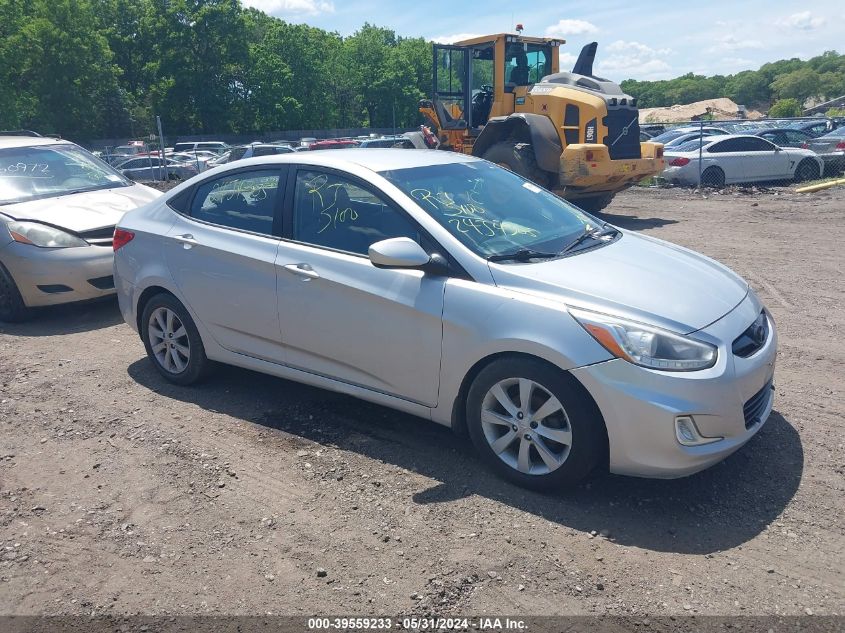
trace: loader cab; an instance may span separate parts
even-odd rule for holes
[[[535,38],[512,34],[498,34],[465,40],[452,45],[435,44],[433,48],[434,62],[433,106],[445,130],[464,130],[470,135],[476,135],[490,118],[512,114],[519,99],[523,100],[530,86],[538,82],[545,76],[558,72],[558,49],[565,41],[546,38]]]

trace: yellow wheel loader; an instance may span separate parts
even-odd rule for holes
[[[430,122],[441,148],[475,155],[499,164],[569,199],[590,212],[606,207],[616,193],[664,169],[662,144],[641,142],[636,99],[623,93],[618,84],[592,75],[597,43],[585,45],[571,73],[559,71],[559,47],[565,42],[559,39],[526,37],[519,34],[499,34],[474,38],[451,45],[434,45],[433,98],[420,101],[420,111]]]

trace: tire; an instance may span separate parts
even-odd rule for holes
[[[573,485],[585,478],[598,464],[604,453],[604,423],[598,410],[575,379],[539,360],[523,358],[504,358],[491,363],[476,376],[469,389],[466,406],[467,429],[474,445],[483,460],[494,472],[520,486],[537,490],[558,489]],[[528,411],[522,410],[520,394],[526,382],[534,387],[528,390]],[[542,409],[549,409],[543,417],[533,421],[532,414],[543,413]],[[507,400],[511,413],[501,403],[500,395]],[[543,453],[553,458],[549,461],[543,458]]]
[[[821,171],[817,163],[810,159],[803,159],[798,165],[795,171],[794,178],[795,182],[804,182],[818,179],[821,175]]]
[[[144,307],[139,327],[140,332],[147,354],[157,371],[168,381],[182,385],[194,384],[205,378],[211,368],[211,363],[205,353],[203,344],[194,322],[185,307],[172,295],[165,293],[159,293],[148,300]],[[156,331],[163,335],[157,336]]]
[[[595,213],[599,212],[608,206],[612,201],[614,197],[614,194],[604,194],[606,195],[594,196],[572,200],[571,202],[589,213]]]
[[[702,172],[701,179],[701,186],[707,187],[720,188],[724,187],[725,183],[725,173],[721,168],[712,166],[707,168]]]
[[[24,303],[21,295],[11,275],[1,263],[0,266],[0,321],[10,323],[22,322],[31,318],[32,312],[28,309]]]
[[[532,146],[527,143],[519,143],[511,141],[504,141],[495,144],[488,149],[481,158],[502,166],[519,175],[543,187],[548,187],[550,180],[550,174],[538,167]]]

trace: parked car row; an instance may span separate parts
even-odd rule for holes
[[[697,186],[700,176],[702,185],[715,187],[731,184],[785,180],[800,181],[813,180],[825,175],[835,175],[845,170],[845,127],[840,127],[820,136],[814,136],[815,129],[811,126],[751,129],[742,134],[728,133],[726,129],[711,127],[698,128],[688,127],[668,131],[650,140],[664,143],[666,167],[662,175],[671,183]]]

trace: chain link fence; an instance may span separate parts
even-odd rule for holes
[[[641,124],[642,140],[664,143],[665,170],[658,176],[641,183],[656,186],[679,186],[722,189],[732,186],[759,187],[811,186],[826,180],[841,179],[845,168],[845,120],[820,117],[803,118],[747,120],[706,120],[666,123]]]

